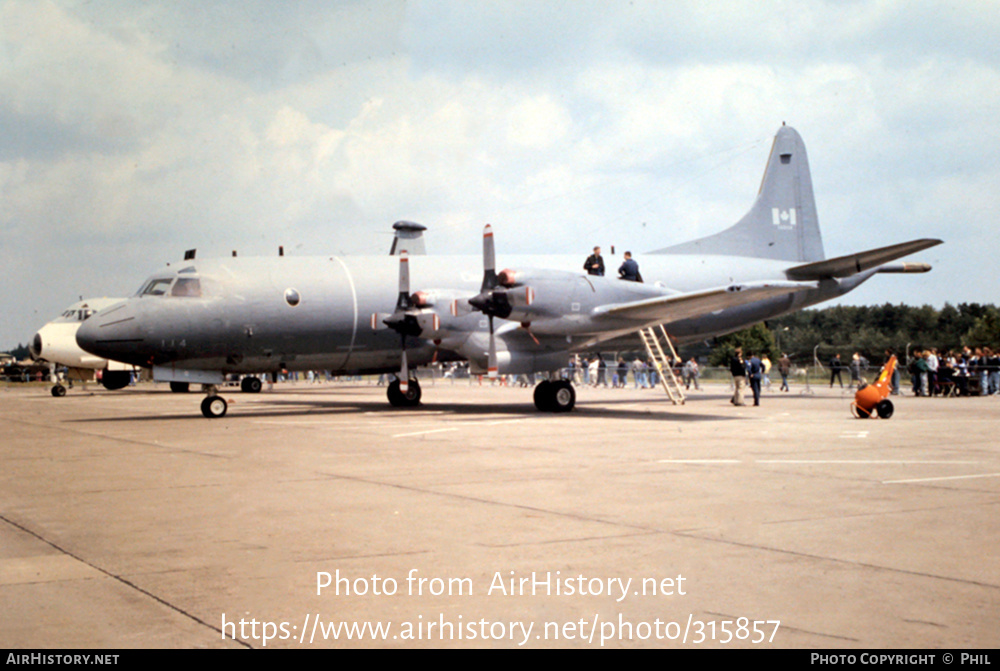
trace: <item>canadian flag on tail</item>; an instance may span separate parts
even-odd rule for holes
[[[795,208],[790,208],[786,210],[782,210],[779,208],[772,208],[772,213],[773,225],[783,230],[792,230],[796,225],[796,212]]]

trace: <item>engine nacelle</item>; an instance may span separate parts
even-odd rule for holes
[[[516,270],[506,269],[498,275],[500,286],[493,290],[510,306],[510,313],[504,318],[515,321],[529,322],[536,318],[550,316],[557,316],[565,313],[571,297],[581,289],[591,290],[586,280],[580,273],[554,270]]]
[[[494,291],[502,293],[505,297],[509,305],[513,308],[526,308],[532,305],[535,300],[535,291],[533,287],[529,286],[520,286],[511,288],[499,288]]]

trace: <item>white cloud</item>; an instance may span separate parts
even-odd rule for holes
[[[89,3],[0,0],[0,175],[0,222],[7,237],[2,260],[26,279],[0,293],[14,324],[35,287],[49,287],[30,303],[54,315],[81,292],[110,293],[131,288],[149,268],[194,245],[209,253],[269,253],[275,248],[381,253],[388,248],[390,224],[406,217],[429,225],[429,250],[476,252],[482,224],[496,223],[499,247],[531,252],[586,240],[645,249],[716,231],[741,216],[754,197],[772,134],[783,120],[800,130],[809,150],[828,254],[946,232],[989,231],[997,219],[1000,62],[993,46],[1000,19],[989,3],[966,2],[943,11],[936,3],[880,2],[710,3],[686,2],[347,2]],[[27,339],[34,323],[2,327],[6,339]],[[969,288],[984,303],[995,284]]]

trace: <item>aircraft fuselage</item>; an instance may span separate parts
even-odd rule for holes
[[[346,372],[387,372],[399,369],[401,342],[396,331],[372,327],[373,315],[391,314],[398,295],[398,258],[390,256],[364,257],[328,257],[215,258],[195,261],[152,275],[137,295],[94,316],[78,333],[79,344],[89,351],[137,365],[241,373],[256,373],[282,369]],[[500,262],[517,271],[534,293],[532,304],[496,324],[502,372],[516,373],[559,368],[568,353],[592,348],[602,341],[629,334],[646,325],[633,319],[594,315],[595,309],[603,306],[759,279],[783,279],[788,262],[736,257],[695,257],[688,255],[638,256],[645,283],[585,275],[577,257],[507,257]],[[412,364],[468,358],[475,366],[484,364],[488,319],[478,311],[452,317],[450,303],[478,294],[482,277],[482,259],[474,256],[410,256],[410,288],[428,295],[433,304],[424,309],[439,314],[442,327],[429,336],[406,340]],[[670,332],[689,341],[732,330],[842,294],[860,282],[829,282],[827,287],[770,298],[672,324]]]
[[[371,257],[287,257],[193,260],[151,278],[134,297],[89,319],[76,334],[80,346],[95,354],[153,368],[154,378],[179,382],[201,382],[209,389],[201,411],[210,418],[225,415],[227,405],[212,391],[226,373],[263,373],[282,369],[398,373],[386,392],[394,407],[420,403],[419,381],[409,382],[411,367],[455,359],[469,360],[471,371],[495,374],[553,371],[565,365],[571,353],[599,350],[602,344],[661,323],[681,343],[725,333],[842,295],[878,272],[924,272],[926,265],[890,269],[889,262],[942,242],[935,239],[921,239],[828,259],[824,253],[804,143],[794,129],[783,125],[776,135],[755,202],[741,219],[722,232],[636,256],[643,282],[617,280],[618,258],[606,258],[607,277],[585,275],[583,250],[572,256],[495,256],[492,226],[483,228],[483,256],[421,256],[423,226],[398,221],[394,255]],[[544,380],[536,386],[534,401],[539,410],[563,412],[573,408],[576,395],[566,381]],[[411,258],[402,244],[417,245]]]

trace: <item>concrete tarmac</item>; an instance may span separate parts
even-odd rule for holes
[[[417,409],[391,409],[381,387],[358,384],[282,384],[261,394],[223,393],[232,402],[227,417],[208,421],[199,414],[200,394],[173,394],[160,384],[109,392],[94,386],[56,400],[45,387],[0,387],[0,604],[0,648],[632,648],[996,648],[1000,615],[1000,399],[896,397],[892,419],[855,420],[848,410],[853,394],[819,387],[813,394],[767,392],[760,407],[733,407],[723,385],[692,393],[686,405],[674,407],[660,390],[579,389],[577,410],[564,416],[535,412],[530,390],[440,382],[424,386],[424,403]]]

